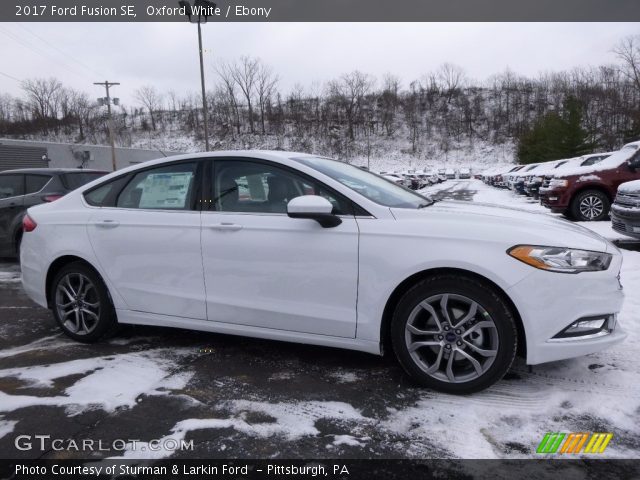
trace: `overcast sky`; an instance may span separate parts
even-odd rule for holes
[[[632,34],[640,34],[640,23],[214,23],[203,26],[207,84],[212,85],[215,80],[213,66],[216,61],[247,55],[259,57],[280,75],[280,89],[286,92],[298,82],[308,87],[313,81],[322,82],[356,69],[381,77],[387,71],[401,77],[404,86],[447,61],[462,66],[469,77],[482,80],[507,68],[521,74],[529,75],[581,66],[609,64],[616,60],[611,50],[620,38]],[[134,102],[133,92],[142,85],[151,84],[163,91],[174,90],[179,93],[199,90],[199,72],[196,26],[186,23],[0,23],[0,92],[20,94],[19,79],[55,76],[68,86],[84,90],[96,97],[104,94],[100,87],[91,85],[95,81],[119,81],[122,85],[114,88],[113,95],[121,97],[126,104]]]

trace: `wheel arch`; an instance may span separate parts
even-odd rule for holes
[[[608,190],[603,186],[599,184],[585,184],[576,189],[573,194],[571,198],[570,205],[577,197],[577,196],[586,191],[593,190],[597,191],[605,195],[611,204],[613,200]]]
[[[54,278],[59,271],[69,264],[78,262],[83,264],[94,272],[104,283],[104,279],[98,270],[88,261],[84,258],[74,255],[64,255],[57,258],[50,265],[47,271],[45,286],[45,293],[48,306],[51,307],[52,297],[52,286]]]
[[[520,314],[515,304],[503,289],[493,281],[485,276],[468,270],[457,268],[434,268],[425,270],[415,273],[404,280],[394,289],[387,301],[384,308],[382,317],[380,335],[380,340],[383,352],[392,350],[390,334],[392,317],[395,309],[402,296],[417,283],[431,276],[442,274],[455,274],[482,281],[494,289],[499,296],[503,299],[513,314],[517,329],[518,343],[517,355],[526,358],[526,335],[523,322]]]

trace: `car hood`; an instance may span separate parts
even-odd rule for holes
[[[395,208],[390,209],[397,221],[405,221],[411,225],[410,230],[417,230],[429,235],[461,237],[471,240],[484,241],[495,243],[503,243],[509,246],[520,244],[532,244],[576,248],[589,250],[614,252],[618,249],[603,237],[584,227],[545,213],[535,213],[520,209],[482,203],[459,201],[442,201],[428,207],[416,210]]]

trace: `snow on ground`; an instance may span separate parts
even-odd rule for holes
[[[10,395],[0,391],[0,412],[8,412],[25,407],[41,405],[66,407],[68,415],[74,415],[90,409],[100,408],[111,413],[119,408],[129,408],[134,406],[138,397],[142,394],[161,393],[166,390],[184,388],[191,376],[183,374],[172,374],[176,359],[189,353],[185,351],[175,350],[168,351],[159,349],[143,352],[135,352],[112,356],[87,358],[52,364],[4,369],[0,370],[0,378],[15,378],[24,382],[30,387],[51,388],[56,380],[75,375],[84,375],[65,390],[64,395],[52,396]],[[21,353],[25,350],[14,349],[13,356]]]
[[[0,417],[0,438],[1,438],[13,432],[15,425],[19,422],[15,421],[10,421],[2,420],[2,417]]]
[[[168,446],[177,445],[184,441],[189,431],[231,429],[252,437],[269,438],[279,437],[289,441],[294,441],[307,436],[316,436],[321,433],[316,427],[316,421],[329,419],[350,422],[360,422],[366,419],[348,403],[325,401],[313,401],[289,403],[273,403],[242,400],[236,400],[220,406],[233,414],[230,418],[189,419],[178,422],[169,434],[158,441],[159,446]],[[123,455],[124,458],[160,459],[170,456],[174,451],[170,448],[147,449],[143,444],[129,444]],[[257,414],[263,415],[262,421],[248,420],[250,413],[253,417]]]

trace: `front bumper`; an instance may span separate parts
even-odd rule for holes
[[[541,204],[556,213],[562,213],[566,211],[570,205],[571,195],[566,189],[550,189],[541,187],[539,190],[539,196]]]
[[[584,318],[603,317],[617,314],[621,309],[624,297],[621,285],[617,277],[622,260],[620,255],[615,255],[607,272],[586,272],[578,274],[565,274],[537,270],[511,288],[507,292],[518,308],[525,330],[527,353],[526,363],[532,365],[581,356],[605,349],[623,340],[626,336],[618,321],[610,333],[598,336],[575,337],[568,341],[559,341],[553,338],[571,324]]]
[[[628,236],[635,238],[640,239],[640,209],[631,209],[618,206],[614,203],[611,208],[610,214],[612,223],[613,230]]]

